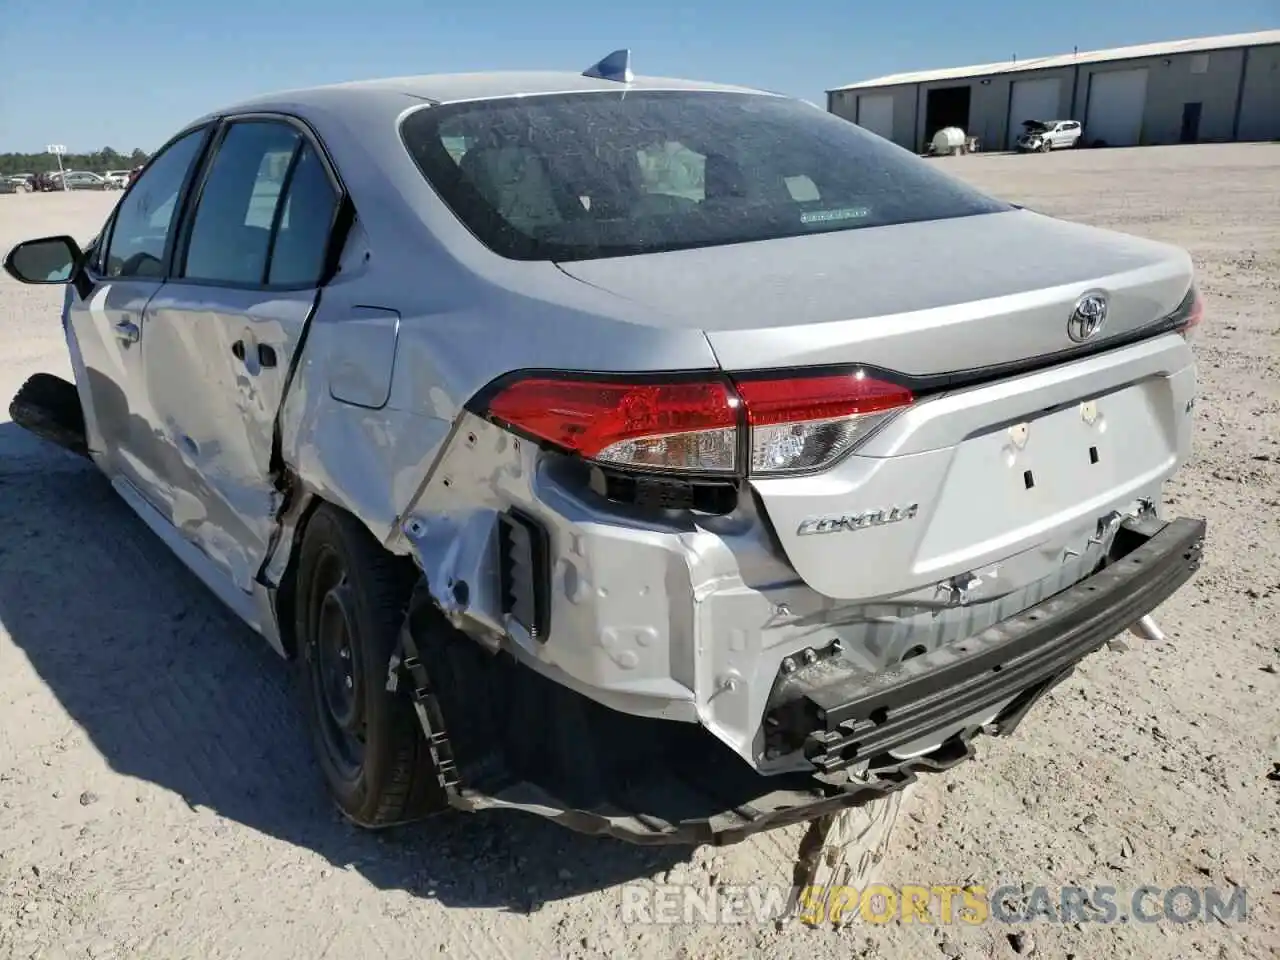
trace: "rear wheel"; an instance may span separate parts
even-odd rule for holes
[[[344,512],[326,504],[318,509],[306,527],[299,557],[295,601],[298,672],[315,752],[329,791],[342,813],[356,824],[373,829],[416,820],[447,806],[412,705],[405,697],[386,691],[388,668],[418,571],[412,565],[385,552],[363,525]]]

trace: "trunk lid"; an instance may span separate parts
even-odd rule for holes
[[[842,462],[814,475],[751,479],[777,540],[799,576],[822,595],[849,600],[883,600],[915,605],[982,601],[1010,595],[1034,582],[1058,582],[1064,570],[1087,571],[1109,546],[1111,511],[1132,512],[1145,499],[1158,500],[1162,484],[1188,454],[1195,375],[1190,349],[1177,334],[1134,340],[1131,335],[1175,311],[1193,279],[1190,258],[1177,248],[1020,211],[749,244],[563,265],[572,276],[652,308],[659,325],[700,325],[726,371],[859,364],[927,378],[933,391],[896,416]],[[1082,294],[1101,290],[1109,302],[1105,326],[1092,340],[1125,344],[1058,363],[1054,357],[1082,347],[1068,335],[1068,320]],[[1020,373],[960,386],[955,374],[1028,361]]]
[[[725,370],[860,363],[914,375],[940,375],[1045,356],[1077,346],[1067,334],[1067,321],[1079,296],[1097,288],[1107,292],[1110,310],[1098,340],[1131,332],[1174,311],[1193,277],[1189,255],[1175,247],[1019,210],[1009,212],[655,254],[565,263],[560,268],[570,276],[652,309],[655,325],[702,328]]]

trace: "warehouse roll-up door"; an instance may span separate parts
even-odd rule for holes
[[[1087,114],[1083,135],[1086,143],[1102,140],[1109,146],[1130,146],[1139,144],[1146,101],[1147,69],[1138,69],[1095,73],[1091,76]]]
[[[1051,121],[1066,118],[1059,116],[1061,105],[1061,82],[1059,78],[1021,79],[1013,82],[1008,121],[1006,147],[1011,149],[1016,139],[1023,131],[1023,122],[1029,120]]]
[[[857,120],[858,125],[889,140],[893,140],[893,94],[876,94],[874,95],[863,95],[858,98]]]

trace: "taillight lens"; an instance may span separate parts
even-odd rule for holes
[[[855,448],[886,419],[913,402],[913,394],[907,388],[871,377],[862,371],[842,375],[777,379],[744,380],[736,384],[744,404],[751,433],[751,474],[772,475],[814,471],[829,465]]]
[[[488,404],[487,414],[525,434],[597,462],[627,469],[719,474],[738,471],[739,427],[749,430],[749,474],[763,476],[817,471],[830,465],[855,448],[886,419],[915,400],[910,389],[857,372],[837,375],[745,378],[731,384],[719,378],[661,383],[634,383],[537,376],[517,380],[501,389]]]
[[[1187,341],[1195,338],[1204,315],[1204,301],[1197,287],[1193,285],[1177,312],[1178,325],[1177,330]]]
[[[736,470],[738,403],[724,382],[716,380],[653,384],[604,382],[546,378],[520,379],[502,390],[489,404],[489,413],[524,432],[592,460],[630,468],[719,473]]]

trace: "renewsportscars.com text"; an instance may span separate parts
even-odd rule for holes
[[[1226,922],[1247,920],[1247,896],[1245,887],[1171,886],[1144,885],[1123,891],[1111,886],[984,885],[925,885],[791,888],[762,885],[702,887],[683,885],[627,884],[621,887],[622,920],[626,923],[659,924],[713,923],[762,924],[792,918],[811,924],[863,922],[979,925],[987,923],[1155,923],[1164,921],[1182,924],[1211,920]]]

